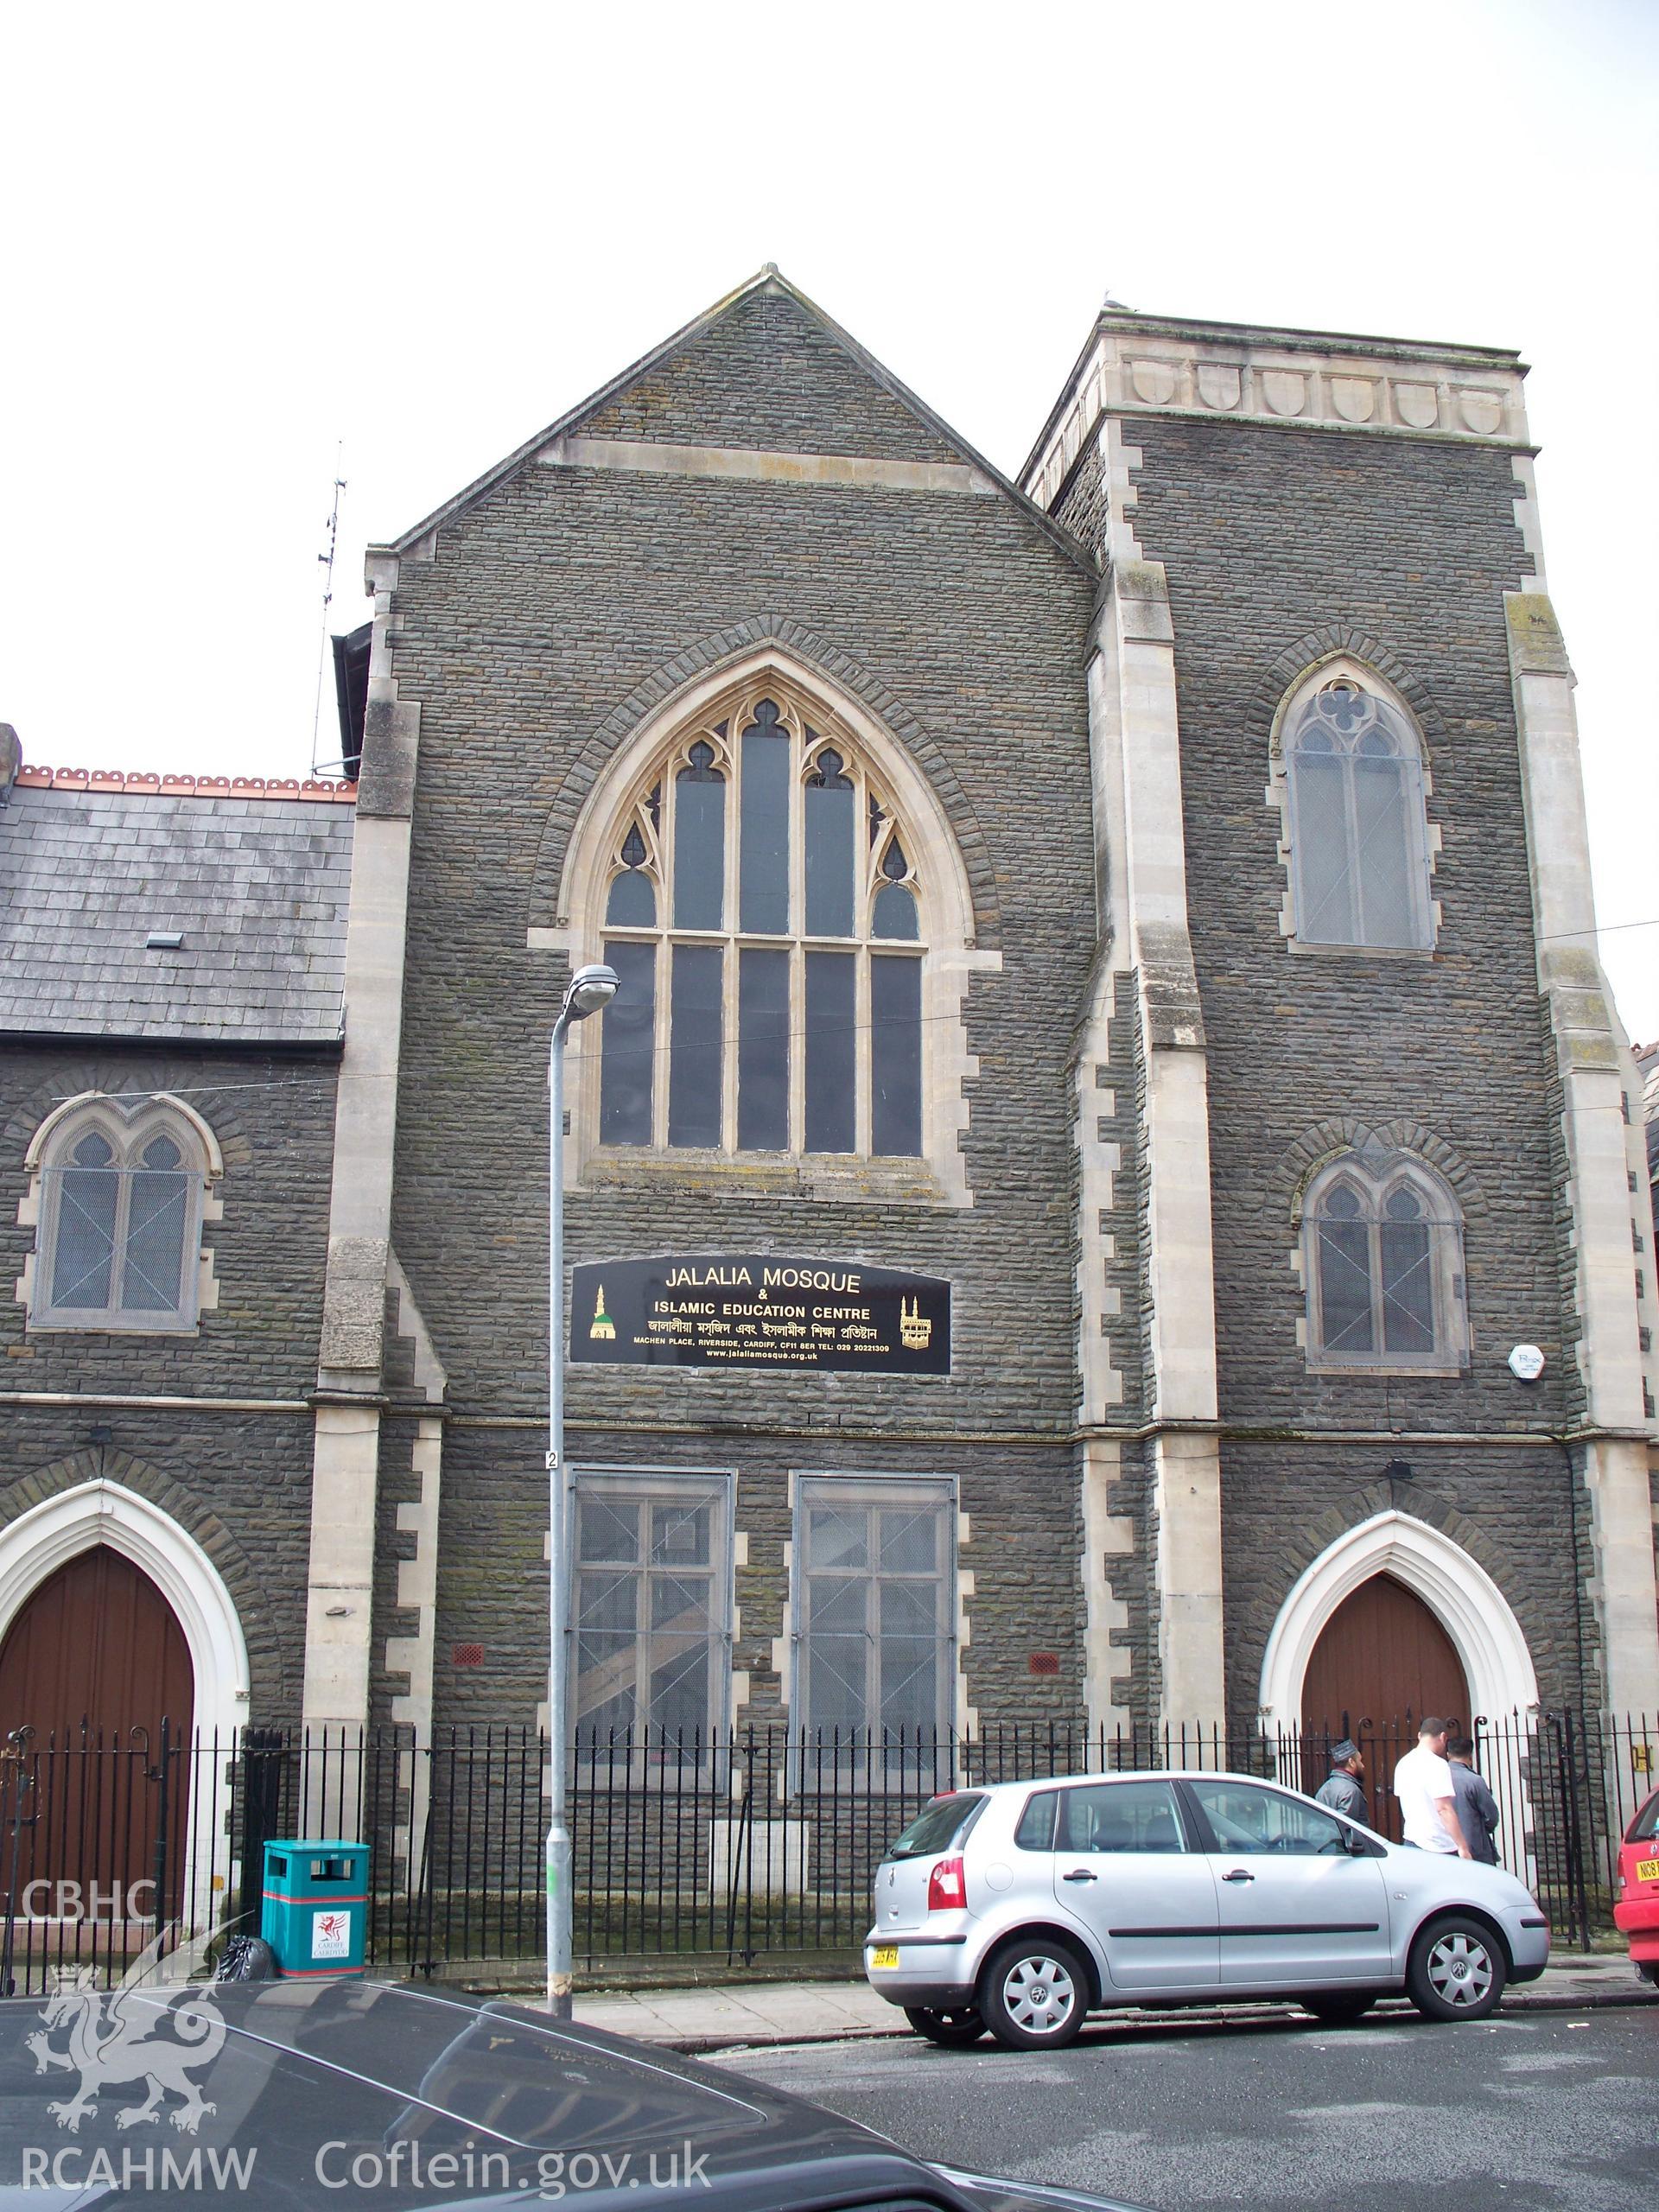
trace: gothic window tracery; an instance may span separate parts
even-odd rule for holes
[[[1433,943],[1422,746],[1418,733],[1402,706],[1345,667],[1293,697],[1284,720],[1283,760],[1289,798],[1295,938],[1302,944],[1332,947],[1427,949]]]
[[[1379,1159],[1356,1152],[1329,1163],[1310,1187],[1304,1213],[1304,1263],[1308,1287],[1307,1343],[1311,1364],[1330,1367],[1370,1367],[1403,1372],[1461,1366],[1465,1345],[1462,1217],[1449,1188],[1421,1161],[1401,1154]]]
[[[785,684],[762,681],[725,713],[682,729],[645,772],[611,846],[603,900],[603,956],[619,973],[619,994],[601,1020],[599,1135],[601,1144],[737,1153],[812,1153],[906,1157],[923,1152],[925,897],[912,859],[916,842],[873,764],[845,730],[815,727],[813,707]]]

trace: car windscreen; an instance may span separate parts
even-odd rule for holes
[[[1659,1792],[1656,1792],[1641,1808],[1627,1831],[1625,1840],[1630,1842],[1644,1841],[1659,1835]]]
[[[934,1799],[906,1826],[886,1853],[889,1859],[901,1859],[943,1851],[959,1838],[986,1801],[981,1793],[960,1792]]]

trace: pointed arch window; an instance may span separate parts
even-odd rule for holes
[[[193,1328],[197,1322],[200,1233],[212,1166],[194,1120],[161,1098],[130,1102],[99,1096],[62,1114],[46,1131],[37,1155],[39,1231],[30,1303],[30,1328],[170,1331]]]
[[[1345,668],[1332,676],[1327,665],[1311,686],[1293,696],[1283,720],[1283,757],[1288,793],[1295,936],[1299,943],[1332,947],[1427,949],[1433,944],[1423,750],[1416,727],[1400,703]]]
[[[917,841],[878,772],[851,735],[775,680],[741,696],[721,715],[683,728],[647,770],[622,813],[607,858],[602,893],[603,956],[617,970],[620,986],[601,1023],[599,1138],[604,1145],[722,1152],[919,1156],[923,1153],[925,897],[914,863]]]
[[[1328,1164],[1310,1186],[1304,1212],[1304,1268],[1308,1288],[1307,1346],[1310,1365],[1328,1368],[1367,1368],[1404,1372],[1453,1370],[1465,1364],[1467,1342],[1461,1214],[1448,1186],[1421,1161],[1402,1154],[1373,1156],[1352,1153]]]

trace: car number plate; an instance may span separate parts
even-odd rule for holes
[[[1635,1870],[1636,1878],[1641,1881],[1659,1881],[1659,1857],[1651,1859],[1637,1860]]]
[[[872,1949],[870,1962],[872,1970],[895,1969],[899,1967],[899,1951],[897,1946],[877,1946]]]

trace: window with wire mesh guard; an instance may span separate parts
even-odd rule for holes
[[[793,1558],[795,1564],[796,1693],[800,1726],[812,1738],[855,1745],[922,1736],[950,1723],[954,1695],[955,1484],[948,1478],[886,1479],[802,1477],[798,1486]]]
[[[582,1471],[575,1479],[574,1731],[579,1751],[591,1758],[691,1752],[725,1721],[729,1681],[730,1580],[729,1477]]]
[[[199,1138],[184,1119],[159,1101],[127,1103],[102,1096],[68,1117],[54,1134],[41,1167],[37,1274],[29,1320],[32,1328],[117,1328],[137,1332],[190,1329],[197,1320],[197,1256],[205,1170]]]
[[[776,680],[737,693],[678,734],[642,775],[609,851],[603,891],[603,951],[620,985],[601,1022],[599,1119],[602,1144],[724,1151],[917,1156],[923,1151],[923,972],[925,915],[912,831],[852,737]]]
[[[1404,1372],[1453,1370],[1465,1363],[1466,1332],[1461,1215],[1448,1187],[1424,1163],[1408,1156],[1353,1154],[1328,1163],[1309,1188],[1305,1206],[1303,1255],[1308,1295],[1306,1337],[1309,1364],[1330,1368],[1351,1367]]]
[[[1402,708],[1345,671],[1320,682],[1309,695],[1292,701],[1284,718],[1284,767],[1288,791],[1295,937],[1300,943],[1328,946],[1426,949],[1433,943],[1422,748],[1417,731]]]

